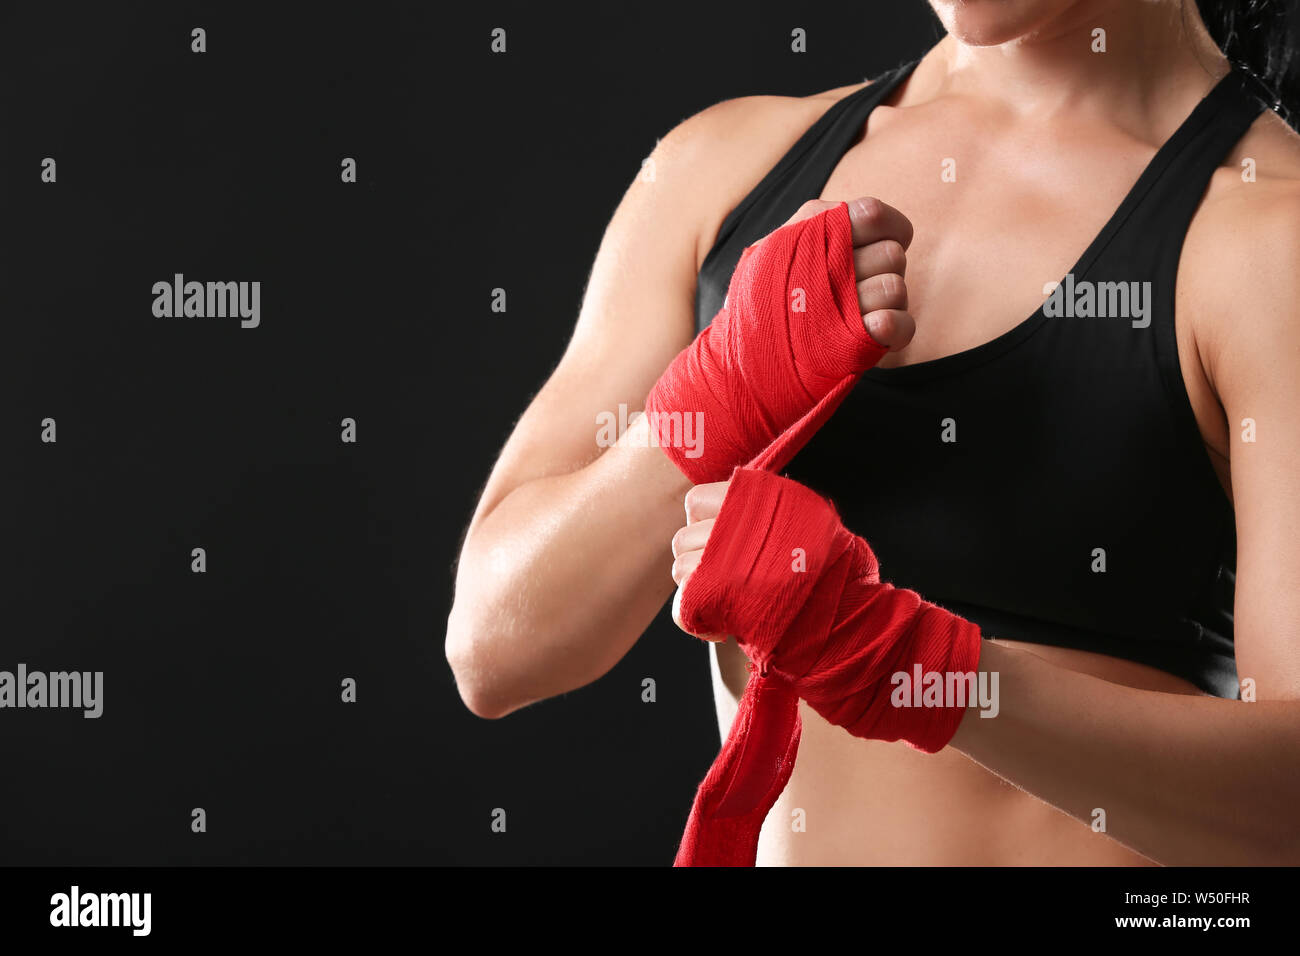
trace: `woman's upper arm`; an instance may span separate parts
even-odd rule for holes
[[[1224,253],[1200,283],[1205,293],[1203,324],[1208,330],[1207,370],[1226,413],[1238,544],[1234,627],[1239,677],[1254,680],[1258,699],[1300,699],[1300,361],[1300,182],[1259,192],[1239,204],[1236,228],[1225,234]]]

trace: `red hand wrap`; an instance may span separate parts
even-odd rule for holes
[[[965,712],[963,706],[894,707],[890,699],[893,674],[972,673],[978,666],[980,632],[975,625],[880,580],[877,561],[865,541],[845,530],[831,504],[803,485],[771,474],[789,462],[885,351],[864,331],[858,306],[847,204],[841,204],[823,214],[782,227],[743,253],[730,284],[727,303],[704,332],[676,358],[651,392],[645,407],[653,415],[703,413],[703,454],[693,458],[660,437],[660,445],[693,483],[732,479],[703,556],[681,597],[681,620],[694,633],[732,633],[757,667],[742,697],[727,740],[696,795],[675,865],[753,865],[762,822],[789,780],[800,740],[799,696],[822,716],[861,737],[906,742],[929,753],[946,746]]]
[[[736,466],[749,463],[777,470],[787,464],[799,447],[776,440],[789,430],[810,437],[849,393],[861,372],[873,366],[887,350],[875,342],[864,328],[857,295],[851,226],[846,202],[823,213],[782,227],[743,251],[729,284],[726,303],[705,330],[675,359],[647,397],[646,410],[658,442],[693,484],[725,480]],[[700,415],[703,453],[695,458],[672,442],[670,423],[674,415]],[[753,461],[765,449],[768,457]]]
[[[681,602],[681,622],[693,633],[733,634],[756,667],[723,750],[698,790],[676,865],[753,865],[761,824],[790,777],[799,739],[798,698],[803,697],[817,713],[859,737],[906,743],[929,754],[946,747],[973,698],[965,687],[958,696],[927,695],[927,706],[895,706],[894,674],[909,678],[975,674],[979,662],[980,632],[975,624],[880,580],[878,563],[867,542],[845,529],[830,503],[803,485],[761,470],[740,468],[734,474],[701,561],[688,580]]]

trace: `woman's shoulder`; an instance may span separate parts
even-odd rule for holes
[[[1282,225],[1289,217],[1300,223],[1295,204],[1300,188],[1300,134],[1276,113],[1265,110],[1220,164],[1193,225],[1212,233],[1226,229],[1235,230],[1242,225],[1254,228]]]
[[[661,139],[655,150],[657,176],[670,176],[680,171],[676,187],[684,191],[686,201],[699,212],[700,233],[696,262],[701,264],[726,216],[824,113],[840,100],[864,88],[865,82],[833,88],[806,96],[748,95],[722,100],[684,119]]]
[[[1201,249],[1218,260],[1221,267],[1236,258],[1242,266],[1258,260],[1263,249],[1283,245],[1295,250],[1295,241],[1300,240],[1300,134],[1273,111],[1264,112],[1220,164],[1188,233],[1187,241],[1193,252]],[[1300,260],[1291,264],[1300,270]]]
[[[787,147],[809,125],[814,122],[836,102],[865,88],[870,83],[859,83],[833,88],[803,96],[767,94],[744,95],[719,101],[682,120],[665,138],[675,140],[683,145],[700,143],[710,149],[724,150],[731,146],[741,148],[766,145],[773,146],[772,140],[790,139]]]
[[[1235,350],[1250,349],[1253,342],[1262,355],[1281,340],[1293,341],[1300,326],[1300,167],[1300,134],[1271,110],[1260,116],[1219,167],[1187,232],[1182,253],[1178,292],[1179,310],[1189,310],[1197,340],[1215,351],[1231,343]]]

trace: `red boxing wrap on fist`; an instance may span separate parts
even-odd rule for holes
[[[886,351],[865,329],[859,307],[853,258],[853,239],[847,204],[841,203],[826,212],[781,227],[743,251],[731,279],[725,303],[710,325],[675,359],[647,397],[646,410],[655,439],[693,484],[725,480],[734,468],[747,463],[776,470],[785,466],[799,447],[779,440],[785,434],[811,436],[848,394],[862,372],[876,364]],[[692,458],[671,435],[678,415],[699,422],[702,454]]]

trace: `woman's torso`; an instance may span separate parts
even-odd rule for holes
[[[991,537],[992,519],[946,482],[961,481],[962,467],[940,468],[928,460],[919,474],[929,490],[910,492],[919,478],[902,474],[897,488],[879,475],[902,471],[896,455],[921,455],[909,416],[917,411],[940,443],[942,401],[952,399],[956,442],[976,449],[998,403],[962,403],[972,390],[987,393],[1001,371],[1058,391],[1078,386],[1058,369],[1037,369],[1072,343],[1044,323],[1027,322],[1043,302],[1045,283],[1061,279],[1108,230],[1115,256],[1145,228],[1135,182],[1150,181],[1154,198],[1194,185],[1203,170],[1210,194],[1234,182],[1235,142],[1251,121],[1239,103],[1225,115],[1201,105],[1196,127],[1211,131],[1197,141],[1187,123],[1142,137],[1121,133],[1102,118],[1067,117],[1020,132],[987,109],[942,98],[912,108],[904,78],[885,75],[893,90],[866,112],[866,131],[829,158],[819,198],[837,200],[872,195],[903,211],[916,227],[905,276],[918,333],[906,351],[886,357],[882,368],[915,366],[895,384],[887,370],[863,386],[787,471],[832,496],[851,528],[876,546],[886,577],[982,621],[1030,629],[1036,642],[1004,640],[1061,666],[1135,687],[1178,693],[1224,692],[1231,675],[1230,593],[1217,595],[1227,609],[1186,605],[1176,576],[1230,576],[1230,539],[1224,539],[1152,592],[1155,606],[1106,623],[1118,647],[1164,613],[1177,618],[1153,645],[1122,658],[1108,655],[1097,617],[1122,616],[1135,599],[1121,574],[1097,578],[1091,550],[1081,554],[1081,580],[1064,589],[1051,579],[1035,581],[930,572],[935,565],[970,561],[973,535]],[[855,739],[801,704],[804,732],[792,780],[763,828],[760,864],[1141,864],[1144,858],[999,779],[954,750],[926,756],[899,745]],[[1096,414],[1105,415],[1132,400],[1131,415],[1154,419],[1108,444],[1062,420],[1055,441],[1098,441],[1097,476],[1070,486],[1070,500],[1018,506],[1044,460],[1017,447],[1048,445],[1022,395],[1007,396],[998,462],[1011,476],[996,487],[1010,496],[1000,506],[1002,566],[1042,564],[1031,521],[1055,538],[1074,521],[1085,524],[1132,480],[1155,477],[1163,487],[1132,491],[1138,497],[1174,495],[1179,507],[1199,509],[1208,535],[1230,533],[1231,508],[1219,483],[1227,474],[1199,443],[1226,453],[1226,424],[1199,364],[1192,322],[1171,322],[1165,357],[1139,368],[1159,347],[1147,348],[1132,322],[1106,327],[1123,373],[1096,386],[1133,395],[1102,394]],[[815,175],[759,186],[723,227],[734,246],[754,242],[814,195],[796,195]],[[742,652],[732,642],[716,646],[713,670],[719,722],[725,736],[747,675]],[[1096,543],[1121,546],[1112,559],[1123,569],[1126,549],[1148,562],[1185,547],[1175,540]],[[1144,428],[1187,432],[1156,457],[1124,451],[1145,439]],[[923,548],[906,547],[907,513],[938,512],[941,530],[928,529]],[[701,270],[700,317],[713,315],[724,265]],[[1154,536],[1179,534],[1155,513],[1145,531]],[[1178,261],[1146,271],[1172,283]],[[1163,206],[1153,202],[1145,214],[1162,223]],[[1117,521],[1146,521],[1117,507]],[[1120,319],[1054,319],[1050,322],[1116,322]],[[1161,384],[1161,366],[1182,379]],[[1180,405],[1160,390],[1181,387]],[[1064,455],[1062,466],[1078,472],[1078,462]],[[1053,636],[1037,644],[1039,625]],[[981,588],[994,593],[984,609]]]

